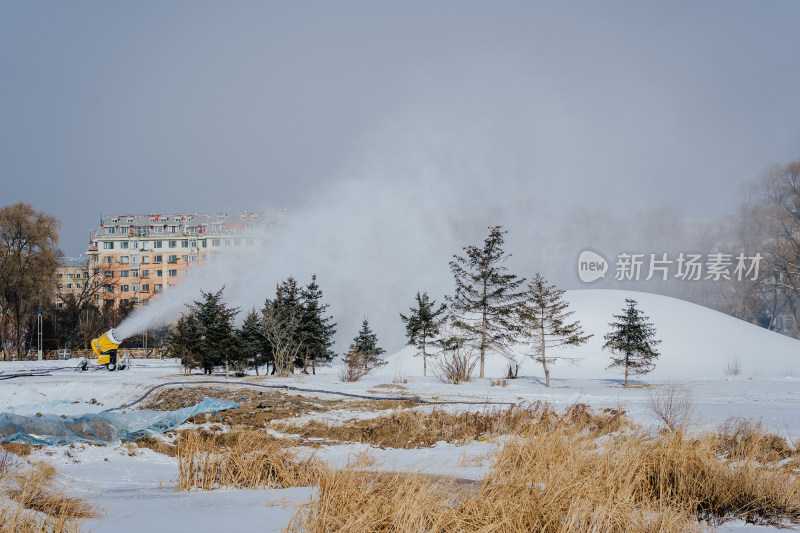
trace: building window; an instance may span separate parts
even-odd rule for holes
[[[167,241],[169,242],[168,246],[170,247],[168,248],[176,248],[177,246],[177,241],[171,240],[172,241]]]
[[[111,250],[109,249],[114,249],[114,242],[104,242],[104,249]]]
[[[107,293],[113,293],[114,291],[114,287],[111,285],[104,285],[104,291]]]
[[[105,264],[109,264],[113,263],[113,257],[111,256],[106,256],[102,259]]]
[[[142,278],[149,278],[149,275],[150,271],[146,269],[144,270],[142,270],[141,275]]]
[[[153,244],[154,248],[162,248],[163,246],[163,241],[154,241]]]
[[[156,270],[156,277],[163,277],[163,270]]]
[[[105,229],[105,233],[108,234],[114,234],[116,230],[116,228],[114,227],[106,227]]]
[[[79,282],[78,282],[75,284],[76,288],[82,288],[82,284]]]
[[[192,248],[197,248],[197,239],[189,239],[188,244],[189,247]]]
[[[68,273],[67,276],[68,279],[73,279],[73,275],[72,273]]]
[[[58,283],[58,287],[59,289],[63,288],[63,283]]]
[[[62,277],[63,279],[63,273],[58,273],[57,276],[57,278],[61,279]]]
[[[153,258],[153,262],[156,263],[162,263],[162,255],[154,255]]]
[[[215,247],[219,247],[221,243],[220,239],[212,239],[212,246]]]
[[[188,248],[189,246],[189,241],[187,240],[182,240],[181,243],[181,247],[184,248]]]
[[[122,249],[128,249],[129,247],[129,243],[128,241],[124,241],[120,243]]]
[[[187,260],[190,264],[191,263],[197,262],[197,254],[189,254]]]
[[[121,287],[120,291],[123,292],[130,292],[129,289],[129,285],[123,284]]]
[[[104,277],[107,278],[113,278],[114,274],[114,272],[112,271],[104,271]]]
[[[128,278],[129,276],[129,270],[122,270],[120,273],[120,277],[123,278]]]
[[[142,287],[141,286],[143,292],[149,292],[149,284],[143,284]]]
[[[172,233],[179,233],[180,231],[180,226],[172,225],[173,226],[169,226],[169,232]]]
[[[129,262],[129,257],[127,256],[121,256],[120,259],[120,263],[124,264],[128,264]]]
[[[158,293],[162,291],[162,284],[155,284],[153,288],[154,293]]]
[[[131,284],[131,288],[132,292],[138,292],[139,290],[139,284]]]
[[[139,255],[137,254],[133,255],[131,255],[131,263],[134,265],[138,265],[139,263]]]
[[[125,226],[121,226],[119,229],[121,234],[125,234],[129,233],[129,227]]]
[[[168,258],[168,263],[177,263],[178,260],[177,255],[169,255]]]
[[[176,269],[172,269],[168,271],[168,275],[171,277],[176,277],[177,275],[177,271]]]
[[[130,270],[130,276],[133,277],[139,277],[139,270],[135,268]]]
[[[231,239],[227,238],[226,238],[224,239],[223,240],[223,246],[230,246],[231,244]]]
[[[204,238],[201,242],[201,247],[206,248],[207,246],[207,240],[205,239]]]

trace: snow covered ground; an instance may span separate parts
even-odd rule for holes
[[[793,439],[800,437],[800,342],[692,304],[661,296],[620,291],[586,290],[567,293],[574,315],[594,337],[588,344],[568,353],[582,359],[577,366],[558,364],[552,369],[553,387],[545,388],[539,365],[525,358],[519,379],[507,381],[507,386],[491,386],[491,379],[504,376],[506,360],[494,355],[487,360],[487,378],[460,385],[443,384],[433,376],[422,377],[422,363],[409,347],[388,357],[388,364],[354,384],[339,381],[337,367],[325,369],[315,376],[229,378],[231,384],[249,382],[383,396],[410,395],[429,400],[483,402],[528,402],[543,400],[562,407],[579,401],[595,408],[622,407],[637,423],[656,424],[646,404],[652,388],[622,388],[619,375],[606,369],[609,355],[600,349],[612,315],[623,309],[625,297],[634,297],[657,328],[661,353],[654,374],[637,378],[636,382],[657,385],[674,379],[693,393],[695,407],[694,420],[699,427],[714,427],[733,415],[758,419],[774,432]],[[287,523],[295,508],[309,497],[310,489],[195,492],[176,492],[177,461],[147,449],[132,450],[124,445],[106,446],[77,445],[73,447],[49,447],[36,451],[31,458],[52,462],[66,477],[70,491],[98,501],[107,510],[104,518],[87,524],[94,531],[160,531],[175,528],[194,531],[278,531]],[[136,360],[129,371],[73,372],[73,361],[1,363],[0,378],[17,372],[44,370],[47,374],[0,381],[0,410],[20,414],[46,413],[72,415],[99,411],[133,401],[152,386],[169,381],[200,381],[204,376],[183,377],[183,369],[174,361]],[[406,450],[380,449],[354,444],[322,447],[316,454],[327,462],[344,465],[358,454],[368,453],[374,460],[373,469],[421,471],[478,480],[488,469],[488,459],[497,444],[489,441],[460,446],[442,443],[430,448]],[[744,370],[738,377],[725,375],[726,364],[736,357]],[[749,531],[754,527],[733,523],[720,531]],[[374,387],[395,381],[403,383],[404,391]],[[328,394],[291,391],[296,394],[334,399],[339,397]],[[453,405],[447,409],[481,409],[481,405]],[[319,416],[345,418],[348,414],[325,412]]]

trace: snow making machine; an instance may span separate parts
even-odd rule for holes
[[[92,350],[97,357],[97,363],[100,365],[105,365],[109,371],[120,370],[124,370],[129,364],[129,357],[125,355],[119,359],[118,354],[118,348],[122,341],[117,339],[114,335],[113,327],[99,337],[91,341]]]

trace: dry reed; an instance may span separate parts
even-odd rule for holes
[[[310,503],[299,509],[286,531],[320,533],[331,531],[354,532],[528,532],[678,532],[701,530],[702,519],[716,524],[736,517],[750,522],[786,525],[800,523],[800,482],[792,470],[771,468],[755,458],[765,458],[763,445],[733,447],[730,461],[719,455],[722,440],[716,432],[691,439],[680,433],[652,436],[630,429],[606,433],[591,430],[592,414],[583,407],[574,406],[560,415],[539,416],[537,424],[519,425],[494,458],[491,472],[477,485],[464,485],[452,480],[400,474],[378,477],[352,470],[324,472],[315,485],[319,489]]]
[[[313,457],[305,461],[297,461],[293,455],[263,433],[255,431],[238,431],[219,435],[207,435],[190,432],[182,434],[177,443],[177,454],[179,470],[179,490],[203,489],[209,490],[221,487],[252,488],[284,488],[310,485],[324,467]]]

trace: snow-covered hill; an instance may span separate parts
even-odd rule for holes
[[[580,321],[585,331],[594,335],[588,343],[577,348],[560,351],[562,355],[581,359],[574,367],[562,361],[551,367],[552,378],[616,378],[620,373],[607,369],[610,354],[602,349],[603,337],[610,329],[608,323],[624,309],[626,297],[638,301],[639,307],[656,327],[657,336],[662,342],[658,347],[660,354],[655,371],[648,375],[648,379],[691,378],[717,378],[725,376],[728,363],[738,359],[741,366],[741,377],[781,378],[787,376],[800,377],[800,342],[713,310],[678,299],[654,294],[619,290],[577,290],[565,292],[565,296],[576,319]],[[386,358],[389,364],[376,371],[382,375],[422,376],[422,359],[414,356],[415,350],[410,346]],[[501,355],[493,354],[487,358],[486,377],[500,377],[504,375],[507,362]],[[517,348],[518,358],[523,364],[520,375],[543,375],[541,365],[524,356],[521,348]],[[433,364],[429,361],[429,373]]]

